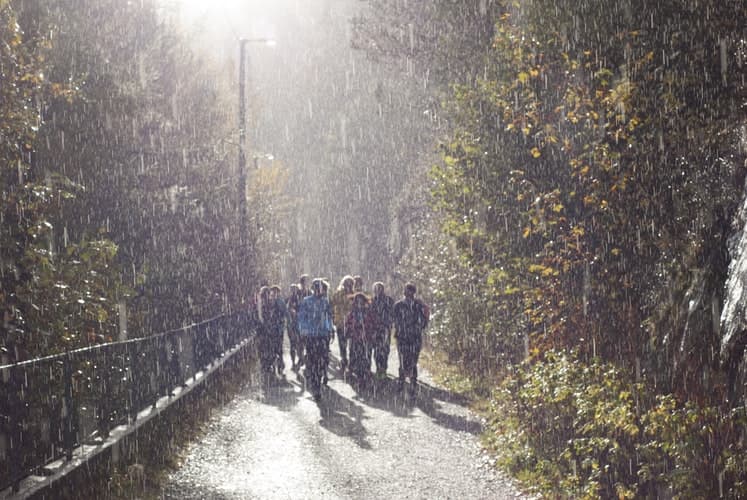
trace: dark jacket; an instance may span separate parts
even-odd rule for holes
[[[393,310],[393,321],[395,327],[397,342],[409,342],[418,340],[422,337],[422,332],[428,323],[428,318],[427,307],[424,303],[417,299],[409,300],[405,298],[395,303]]]
[[[394,306],[394,299],[386,295],[382,295],[380,296],[374,296],[370,305],[370,309],[377,319],[377,326],[380,334],[390,330],[394,320],[393,314]]]

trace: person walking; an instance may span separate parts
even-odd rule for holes
[[[324,370],[321,381],[323,385],[327,386],[328,382],[328,369],[330,358],[331,343],[333,342],[334,338],[334,323],[333,326],[333,330],[328,338],[328,344],[325,359],[324,366]],[[329,301],[329,284],[327,280],[322,280],[322,294],[325,300]],[[330,306],[331,309],[331,303]]]
[[[299,281],[298,285],[300,289],[300,295],[302,299],[312,295],[314,293],[310,290],[308,281],[310,276],[304,274],[299,277]]]
[[[364,293],[365,295],[364,286],[364,282],[363,277],[359,275],[355,275],[353,278],[353,292],[356,293]]]
[[[369,306],[369,301],[365,294],[359,292],[354,295],[351,311],[346,320],[345,329],[350,345],[350,370],[361,388],[369,382],[371,375],[371,347],[374,336],[377,329],[376,318]]]
[[[307,297],[301,302],[298,313],[298,323],[301,336],[304,340],[306,349],[306,364],[304,372],[307,388],[317,403],[321,398],[321,380],[325,370],[325,364],[328,357],[329,337],[333,330],[332,313],[329,301],[323,295],[322,281],[316,278],[312,283],[312,288],[313,295]]]
[[[376,374],[377,378],[382,379],[386,378],[391,341],[391,330],[393,322],[393,314],[394,302],[393,298],[385,294],[385,288],[383,282],[376,282],[373,286],[373,298],[370,306],[372,313],[376,319],[376,330],[373,337],[373,355],[376,367]]]
[[[285,301],[281,298],[281,288],[277,285],[270,286],[270,299],[273,306],[271,312],[272,316],[270,325],[273,356],[273,366],[278,375],[284,376],[284,372],[285,366],[283,358],[283,340],[288,316],[288,312]]]
[[[299,277],[298,286],[298,291],[294,303],[297,312],[302,301],[307,297],[312,295],[312,292],[309,287],[309,275],[303,274]],[[296,367],[296,374],[300,369],[301,365],[305,364],[305,338],[299,334],[298,353],[298,361]]]
[[[341,279],[338,287],[332,296],[331,301],[333,312],[334,324],[336,331],[340,355],[340,367],[341,377],[344,377],[348,364],[348,342],[345,330],[345,323],[352,308],[353,287],[354,281],[351,276],[347,275]]]
[[[300,293],[301,289],[298,284],[291,284],[289,290],[289,295],[286,301],[286,306],[288,313],[288,319],[287,328],[290,350],[290,355],[292,363],[291,370],[297,372],[301,363],[303,352],[300,336],[300,332],[298,328],[298,309],[301,299]]]
[[[270,375],[272,372],[272,366],[274,358],[273,335],[273,302],[270,296],[270,290],[268,286],[262,286],[260,289],[256,307],[257,317],[256,323],[257,327],[258,352],[260,363],[260,367],[263,383],[269,382]]]
[[[412,283],[407,283],[404,288],[404,298],[395,303],[393,310],[393,319],[399,359],[399,369],[398,390],[403,390],[405,382],[405,378],[409,378],[412,386],[411,395],[417,394],[417,365],[422,345],[422,334],[429,321],[429,309],[423,302],[415,298],[418,288]]]

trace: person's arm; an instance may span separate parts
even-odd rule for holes
[[[384,318],[385,328],[388,330],[392,328],[394,323],[394,306],[395,302],[391,297],[387,297],[386,307],[384,313]]]
[[[298,328],[302,336],[303,335],[308,335],[309,328],[308,319],[308,308],[304,300],[299,304],[297,318]]]
[[[332,337],[334,330],[333,318],[331,305],[329,301],[325,299],[324,327],[328,334]]]
[[[428,305],[421,301],[419,301],[421,318],[422,318],[422,329],[425,329],[429,323],[430,309]]]
[[[394,331],[394,335],[395,339],[399,338],[400,328],[401,326],[399,321],[398,308],[399,310],[397,303],[395,303],[392,308],[392,324]]]
[[[353,330],[355,326],[355,320],[354,316],[352,312],[350,312],[347,316],[345,320],[344,327],[346,334],[346,335],[349,339]]]

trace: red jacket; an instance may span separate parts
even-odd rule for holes
[[[362,311],[354,309],[348,314],[345,324],[345,328],[346,336],[350,339],[355,340],[372,342],[375,338],[377,332],[380,327],[377,316],[371,308],[367,307]]]

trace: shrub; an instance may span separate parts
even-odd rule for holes
[[[525,365],[496,392],[493,403],[489,444],[499,451],[502,464],[520,478],[555,496],[575,498],[744,498],[747,494],[747,462],[741,437],[746,422],[744,409],[722,412],[720,408],[679,401],[671,395],[654,397],[643,383],[634,383],[626,373],[613,365],[595,360],[586,363],[571,353],[551,351],[540,361]]]

